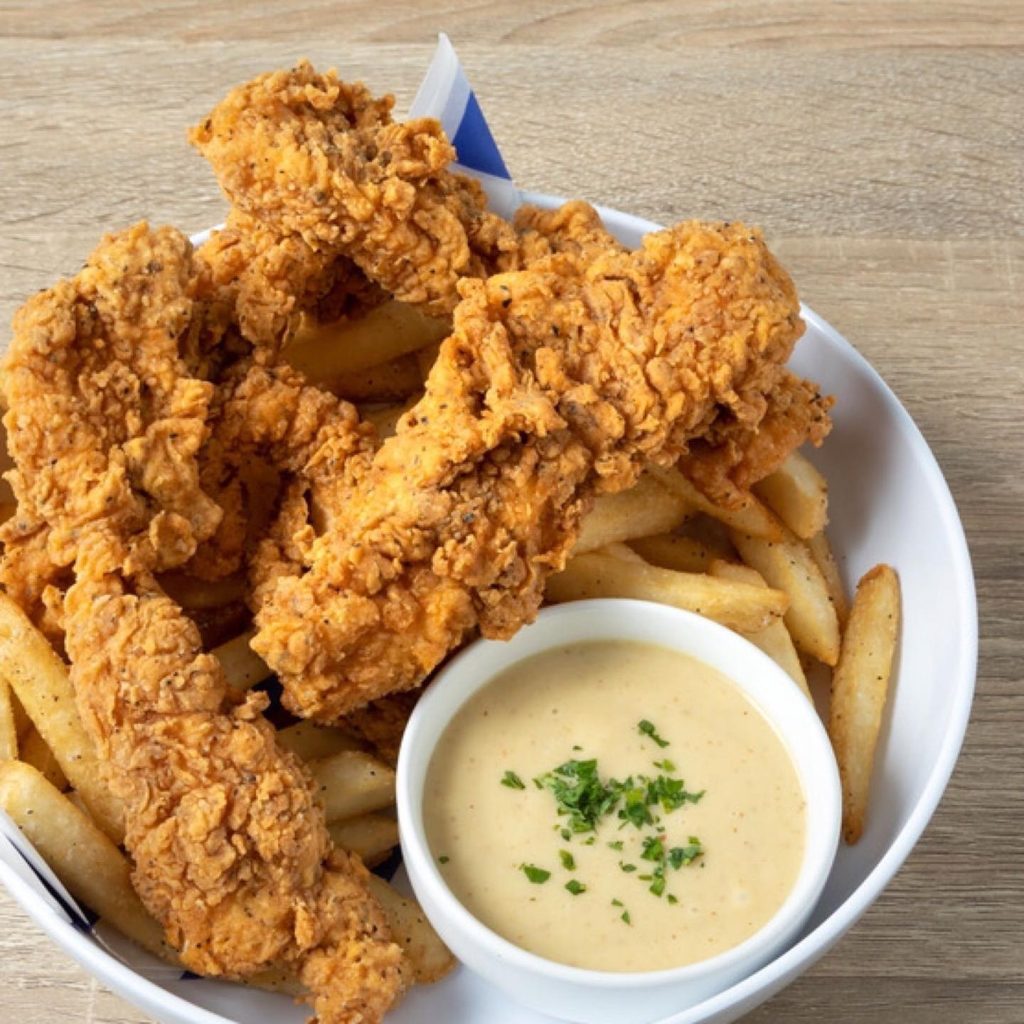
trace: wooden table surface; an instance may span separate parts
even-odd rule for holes
[[[762,224],[787,261],[805,300],[854,342],[891,384],[927,437],[952,487],[971,543],[980,601],[982,643],[977,695],[964,751],[943,803],[905,868],[857,928],[815,969],[746,1020],[752,1024],[899,1019],[907,1024],[1019,1024],[1024,1018],[1024,402],[1024,4],[869,1],[858,3],[766,2],[455,0],[433,5],[407,0],[207,4],[204,0],[39,2],[0,4],[0,318],[5,324],[26,295],[77,268],[102,231],[146,217],[194,231],[220,221],[224,207],[206,165],[186,144],[185,131],[231,84],[304,55],[397,94],[400,108],[410,100],[441,28],[451,34],[520,185],[606,203],[666,222],[687,215],[741,217]],[[78,969],[0,892],[0,1019],[26,1024],[138,1022],[145,1018]]]

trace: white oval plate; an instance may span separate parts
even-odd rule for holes
[[[952,772],[966,729],[974,687],[977,652],[977,614],[973,576],[962,526],[945,480],[923,437],[894,394],[860,354],[826,322],[804,306],[807,330],[791,363],[795,371],[817,381],[837,398],[832,436],[811,457],[830,481],[831,536],[848,588],[871,565],[885,560],[900,571],[904,604],[903,633],[891,700],[879,744],[867,830],[857,847],[841,849],[820,902],[798,941],[767,966],[724,992],[658,1024],[728,1024],[772,996],[822,956],[867,909],[899,869],[932,816]],[[72,924],[74,904],[6,817],[0,813],[0,879],[27,913],[62,948],[117,993],[165,1024],[243,1024],[254,1019],[299,1024],[308,1013],[285,998],[226,983],[186,977],[142,952],[104,925]],[[389,1024],[542,1024],[549,1019],[518,1006],[461,967],[437,985],[417,987],[388,1018]],[[607,226],[628,246],[659,226],[619,211],[601,208]],[[562,200],[526,192],[523,200],[550,208]]]

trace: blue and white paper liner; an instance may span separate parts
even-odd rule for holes
[[[458,153],[456,169],[479,180],[494,211],[508,218],[522,202],[522,194],[513,181],[449,38],[442,33],[432,60],[411,107],[409,117],[433,117],[439,120]],[[144,951],[103,920],[94,911],[75,900],[15,823],[0,809],[0,858],[21,883],[34,891],[55,914],[143,978],[165,987],[173,987],[175,982],[194,980],[197,985],[219,984],[174,967]],[[399,850],[375,872],[390,880],[402,864]],[[260,995],[250,990],[249,996]]]
[[[501,216],[508,218],[522,202],[521,193],[515,186],[475,94],[447,35],[440,33],[434,56],[410,108],[408,118],[431,117],[437,119],[457,152],[456,169],[478,180],[486,192],[491,208]]]

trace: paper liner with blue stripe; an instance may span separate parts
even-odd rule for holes
[[[477,179],[486,191],[491,208],[501,216],[508,218],[522,202],[521,194],[515,185],[483,114],[481,107],[447,35],[441,32],[431,63],[409,110],[409,118],[432,117],[438,119],[457,152],[456,169]]]

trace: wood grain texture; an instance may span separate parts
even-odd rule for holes
[[[811,305],[854,342],[898,393],[935,451],[957,499],[971,544],[980,599],[982,647],[977,696],[963,754],[942,806],[902,872],[855,930],[813,970],[749,1018],[750,1024],[873,1023],[895,1014],[904,1024],[1020,1024],[1024,1016],[1024,522],[1024,5],[1018,2],[764,2],[457,0],[427,5],[410,0],[283,2],[44,2],[0,5],[0,319],[5,323],[27,294],[76,269],[101,232],[144,216],[195,231],[221,219],[224,207],[204,163],[186,147],[185,132],[233,82],[304,55],[410,100],[440,28],[451,32],[514,173],[523,186],[593,199],[666,222],[685,215],[744,217],[764,225]],[[140,1022],[143,1018],[55,951],[6,895],[0,892],[0,1019],[28,1024]]]

